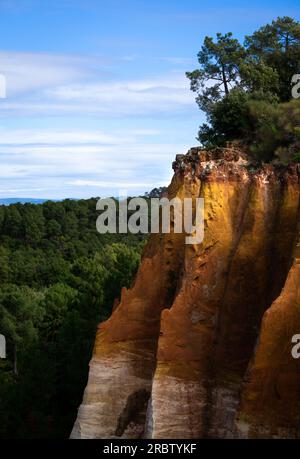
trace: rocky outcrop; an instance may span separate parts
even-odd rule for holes
[[[300,437],[300,361],[291,357],[291,337],[300,331],[300,316],[299,225],[300,165],[265,165],[261,167],[249,163],[246,156],[238,148],[230,147],[209,152],[194,147],[185,155],[178,155],[173,165],[175,174],[168,189],[169,197],[203,197],[205,201],[205,224],[204,239],[201,244],[186,245],[184,234],[156,234],[151,236],[134,284],[130,290],[123,290],[120,302],[109,320],[99,326],[86,390],[71,437],[76,438],[146,438],[265,437]]]

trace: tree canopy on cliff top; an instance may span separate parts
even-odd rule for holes
[[[300,23],[289,17],[282,17],[275,20],[246,37],[242,45],[231,33],[224,34],[216,33],[216,42],[210,37],[206,37],[198,55],[199,68],[186,74],[191,83],[191,90],[197,94],[196,101],[207,117],[207,123],[200,126],[198,138],[203,145],[208,147],[223,144],[227,141],[240,140],[246,143],[252,143],[252,149],[256,156],[264,160],[272,160],[276,154],[282,160],[299,160],[299,131],[300,121],[298,115],[300,102],[289,103],[292,97],[291,84],[293,75],[300,73]],[[269,137],[273,129],[275,142],[264,143],[264,131],[268,132]],[[283,122],[291,116],[291,123]]]

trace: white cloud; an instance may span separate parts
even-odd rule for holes
[[[105,133],[92,131],[76,131],[72,130],[68,131],[64,130],[49,130],[17,129],[13,131],[0,127],[0,141],[1,145],[6,144],[10,145],[43,144],[60,144],[62,143],[77,144],[77,145],[90,143],[114,143],[114,137]]]
[[[172,73],[142,78],[126,78],[107,73],[107,63],[96,56],[57,55],[44,53],[17,53],[1,51],[0,56],[0,72],[7,76],[7,99],[0,100],[0,192],[2,196],[15,195],[26,197],[31,194],[37,197],[51,198],[72,197],[84,197],[117,194],[119,189],[130,189],[132,195],[168,183],[172,174],[171,162],[176,153],[184,152],[188,147],[168,132],[172,140],[161,140],[167,135],[160,131],[159,119],[186,115],[195,105],[184,74]],[[77,121],[90,115],[102,125],[107,127],[101,130],[91,129],[64,128],[63,120],[61,129],[7,128],[4,124],[19,126],[21,116],[25,121],[25,126],[35,125],[37,116],[41,118],[41,125],[50,124],[52,116],[66,117],[68,126],[72,125],[72,117],[77,117]],[[180,131],[177,138],[182,139]],[[182,127],[179,120],[176,125]]]
[[[7,89],[7,98],[0,103],[1,113],[4,117],[10,112],[18,115],[26,113],[27,116],[39,114],[48,115],[85,114],[112,115],[143,115],[165,112],[173,112],[185,110],[194,104],[194,97],[189,90],[189,84],[184,74],[170,72],[166,75],[159,75],[155,77],[138,79],[125,79],[112,74],[113,61],[106,61],[98,56],[64,55],[45,53],[28,53],[0,51],[0,72],[6,77]]]
[[[98,111],[96,112],[121,114],[130,113],[130,114],[149,113],[185,109],[194,103],[194,97],[190,94],[188,83],[184,76],[179,76],[171,73],[167,79],[166,77],[149,80],[120,81],[114,82],[99,82],[91,84],[83,84],[60,86],[49,92],[48,94],[53,100],[85,105],[88,103],[92,110]]]
[[[72,185],[77,187],[84,187],[89,186],[87,187],[107,188],[111,188],[113,187],[117,189],[131,188],[135,188],[152,187],[152,183],[124,182],[123,181],[119,182],[108,182],[97,180],[99,181],[93,180],[75,180],[73,181],[67,182],[68,185]]]
[[[179,65],[190,65],[195,64],[195,59],[183,57],[166,57],[161,59],[172,64]]]
[[[103,133],[99,131],[43,130],[10,129],[5,131],[1,127],[0,132],[0,193],[4,196],[18,194],[18,197],[27,196],[31,189],[35,197],[56,198],[64,196],[74,197],[106,195],[118,194],[119,189],[130,189],[133,195],[168,183],[172,173],[170,165],[172,159],[176,153],[184,151],[187,146],[169,143],[161,143],[158,136],[159,132],[152,130],[128,130],[125,137],[124,132],[118,130],[108,133]]]
[[[0,51],[0,72],[6,77],[7,85],[7,97],[13,97],[31,91],[39,90],[72,81],[79,81],[84,78],[91,77],[95,72],[92,70],[97,66],[103,66],[104,62],[100,58],[75,55],[65,55],[45,53],[28,53],[22,52]]]

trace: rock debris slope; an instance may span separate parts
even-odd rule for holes
[[[248,162],[246,155],[233,146],[208,152],[194,147],[185,155],[178,155],[173,165],[174,175],[168,190],[168,198],[203,197],[205,201],[205,227],[204,240],[201,244],[186,245],[184,234],[155,234],[150,237],[134,284],[130,290],[123,289],[120,302],[107,321],[99,325],[89,375],[89,379],[72,433],[71,438],[203,438],[300,437],[300,359],[292,359],[292,335],[300,333],[300,287],[299,186],[300,166],[296,164],[286,166],[269,164],[258,167]]]

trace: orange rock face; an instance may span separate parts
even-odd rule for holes
[[[241,406],[237,418],[237,423],[242,433],[245,432],[250,437],[264,437],[268,436],[296,438],[300,438],[300,376],[299,359],[293,358],[291,351],[291,336],[299,335],[300,325],[300,238],[299,236],[294,249],[292,265],[281,293],[264,315],[261,328],[258,346],[248,373],[245,380]]]
[[[178,156],[173,166],[175,173],[169,189],[169,197],[204,197],[205,224],[204,241],[200,244],[186,245],[184,234],[162,234],[152,235],[144,253],[142,262],[134,284],[129,291],[123,290],[120,302],[109,320],[99,326],[86,390],[71,437],[76,438],[138,438],[269,437],[273,436],[300,437],[300,360],[291,357],[292,336],[300,332],[299,203],[299,183],[300,169],[299,165],[281,166],[267,165],[259,168],[249,165],[245,156],[232,148],[214,151],[210,153],[194,148],[185,155]]]

